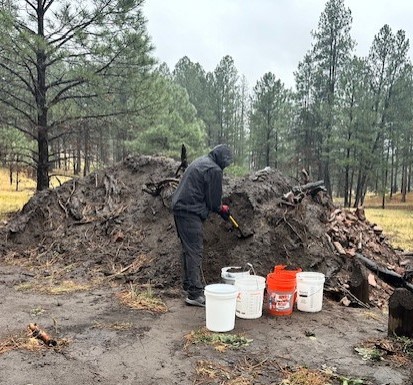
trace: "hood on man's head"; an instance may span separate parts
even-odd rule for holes
[[[232,152],[228,145],[224,144],[220,144],[216,146],[210,151],[209,156],[219,165],[221,169],[223,169],[229,166],[232,162],[233,161]]]

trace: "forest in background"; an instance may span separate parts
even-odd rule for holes
[[[152,44],[146,28],[143,0],[111,0],[66,2],[61,0],[0,0],[0,74],[2,81],[0,92],[0,157],[2,164],[13,172],[29,166],[39,191],[48,188],[52,169],[66,169],[77,175],[86,175],[92,170],[120,161],[129,153],[154,154],[179,158],[182,144],[186,145],[189,161],[218,143],[227,142],[234,151],[236,161],[231,171],[238,174],[270,166],[296,178],[304,168],[313,180],[323,179],[330,195],[342,197],[344,206],[357,206],[363,203],[368,190],[380,194],[384,208],[387,196],[400,192],[403,200],[412,187],[413,139],[413,70],[409,56],[409,40],[403,30],[394,31],[386,24],[376,33],[367,58],[354,55],[355,42],[351,36],[352,15],[344,0],[328,0],[312,34],[312,43],[295,70],[295,89],[288,89],[275,73],[267,72],[250,88],[229,52],[211,73],[185,55],[171,68],[154,60]]]

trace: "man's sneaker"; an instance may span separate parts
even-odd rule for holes
[[[205,307],[205,297],[202,295],[201,295],[194,299],[192,299],[189,297],[186,298],[185,301],[188,305],[196,306]]]

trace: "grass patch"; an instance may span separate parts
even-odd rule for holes
[[[209,360],[199,360],[196,364],[196,378],[193,384],[198,385],[220,384],[223,385],[254,385],[258,383],[262,383],[278,385],[359,385],[366,384],[363,379],[346,377],[336,373],[336,368],[328,368],[323,365],[323,369],[320,370],[303,367],[292,368],[291,366],[281,366],[277,361],[266,358],[247,356],[227,365]]]
[[[393,247],[400,248],[404,250],[411,250],[413,243],[413,212],[409,210],[392,209],[366,208],[365,211],[366,217],[370,222],[375,223],[382,227],[385,235],[390,241]]]
[[[413,356],[413,340],[407,337],[395,336],[397,337],[390,337],[379,339],[372,339],[364,341],[358,346],[353,349],[366,361],[389,361],[400,367],[411,364]]]
[[[384,234],[390,242],[393,247],[405,250],[412,250],[413,246],[413,192],[406,195],[406,202],[401,202],[401,194],[397,194],[393,195],[392,199],[386,198],[385,209],[381,208],[382,201],[380,196],[371,194],[366,196],[364,203],[366,217],[369,222],[376,224],[383,228]],[[338,205],[342,204],[342,200],[336,199],[333,201]]]
[[[16,174],[13,174],[13,183],[10,185],[9,170],[5,168],[0,168],[0,220],[6,219],[9,215],[22,209],[23,207],[33,195],[36,189],[36,181],[28,177],[26,173],[22,172],[19,175],[18,191],[16,191]],[[50,178],[50,188],[54,188],[73,178],[69,173],[62,171],[57,171]]]
[[[15,286],[15,289],[19,291],[28,291],[42,294],[57,295],[85,291],[89,290],[99,285],[102,281],[98,278],[86,281],[77,281],[70,279],[65,279],[69,273],[78,267],[78,263],[65,266],[61,264],[60,258],[56,257],[39,256],[34,252],[27,251],[30,256],[26,257],[20,255],[12,251],[8,253],[4,256],[4,260],[8,265],[21,267],[30,271],[32,279]],[[47,276],[44,276],[44,272],[47,272]]]
[[[51,348],[38,338],[32,336],[32,332],[28,328],[28,332],[22,332],[16,335],[11,336],[0,340],[0,355],[11,351],[18,350],[23,350],[33,352],[39,351],[45,349],[49,349]],[[66,339],[61,339],[57,340],[57,347],[53,347],[55,351],[59,351],[60,349],[65,347],[69,345],[69,341]]]
[[[385,208],[408,208],[413,206],[413,192],[411,192],[406,194],[406,202],[402,202],[402,195],[399,193],[395,194],[394,193],[392,197],[386,196],[385,201]],[[364,201],[364,207],[382,207],[382,196],[374,194],[367,194]]]
[[[168,309],[165,303],[159,298],[155,296],[150,285],[145,290],[141,291],[137,287],[130,284],[129,290],[125,290],[120,292],[116,294],[118,298],[122,304],[133,309],[140,310],[144,310],[156,313],[166,313]]]
[[[33,282],[27,282],[16,286],[16,290],[21,291],[27,291],[39,293],[44,294],[55,295],[59,295],[76,292],[86,291],[92,288],[92,284],[88,284],[80,283],[70,280],[64,280],[58,283],[53,281],[51,283],[50,279],[48,282],[37,281]]]
[[[16,191],[15,180],[12,185],[10,185],[9,170],[4,168],[0,168],[0,219],[5,219],[8,215],[21,209],[34,193],[36,186],[36,182],[23,173],[19,174],[19,191]],[[13,178],[15,178],[15,174],[13,174]]]
[[[331,376],[327,374],[317,370],[313,370],[303,367],[301,367],[296,370],[292,371],[284,371],[284,376],[287,376],[281,383],[281,385],[320,385],[331,384]]]
[[[201,328],[200,330],[194,331],[185,336],[185,349],[192,344],[204,344],[213,346],[215,350],[220,351],[224,351],[228,349],[238,349],[244,346],[248,346],[253,340],[247,338],[243,336],[234,334],[216,333],[211,332],[205,328]]]
[[[36,338],[27,336],[27,335],[22,334],[6,338],[0,341],[0,354],[3,354],[13,350],[18,350],[37,351],[46,347],[46,346],[37,339]]]
[[[228,365],[227,365],[209,360],[200,360],[196,362],[196,375],[197,377],[193,383],[195,385],[219,384],[224,385],[255,385],[257,382],[257,377],[261,377],[265,372],[265,377],[269,380],[271,384],[280,384],[274,380],[280,379],[280,372],[278,368],[279,365],[274,361],[267,358],[262,359],[262,357],[244,357]]]

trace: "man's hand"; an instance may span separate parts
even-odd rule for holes
[[[227,221],[229,219],[230,215],[230,211],[229,206],[225,205],[221,205],[219,212],[219,214],[223,219]]]

